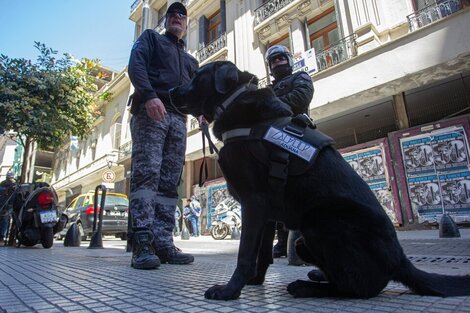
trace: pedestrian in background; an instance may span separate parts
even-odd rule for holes
[[[175,227],[173,232],[174,236],[179,236],[179,235],[181,231],[180,225],[182,216],[181,210],[180,210],[179,206],[176,206],[175,211]]]
[[[174,245],[172,233],[175,224],[174,217],[178,196],[177,190],[184,162],[186,139],[186,116],[171,104],[169,96],[170,89],[189,82],[198,67],[198,61],[185,51],[183,37],[187,29],[187,10],[181,2],[174,2],[167,9],[165,23],[166,33],[162,35],[151,29],[145,30],[135,42],[131,52],[128,70],[129,77],[135,89],[132,99],[130,128],[133,142],[132,150],[130,206],[133,218],[133,251],[131,265],[137,269],[156,269],[161,263],[178,264],[188,264],[194,261],[194,256],[182,252]]]
[[[6,241],[6,236],[9,225],[10,217],[10,213],[12,205],[12,201],[8,201],[13,191],[13,187],[15,184],[14,174],[12,171],[8,171],[6,175],[6,179],[0,183],[0,199],[2,199],[0,202],[0,245],[4,244],[5,239]]]
[[[191,236],[192,236],[194,232],[193,233],[192,225],[190,219],[190,211],[191,213],[190,207],[191,203],[191,199],[187,199],[186,202],[187,202],[183,210],[183,219],[186,227],[190,235]]]
[[[201,212],[201,207],[200,203],[195,196],[192,196],[190,203],[189,210],[190,208],[190,219],[193,231],[193,236],[197,238],[200,234],[199,229],[199,219]]]

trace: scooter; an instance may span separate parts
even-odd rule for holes
[[[211,216],[211,220],[212,219],[210,232],[212,237],[216,240],[222,240],[226,238],[236,228],[241,232],[241,210],[240,205],[236,204],[230,207],[223,203],[219,203],[214,210],[214,212]]]
[[[54,189],[46,183],[32,183],[28,184],[17,184],[11,198],[13,202],[12,219],[10,230],[10,235],[9,244],[12,245],[16,242],[16,247],[25,246],[33,246],[39,243],[45,248],[50,248],[53,244],[54,234],[58,233],[66,226],[68,219],[66,214],[59,214],[57,206],[58,200],[57,195]]]

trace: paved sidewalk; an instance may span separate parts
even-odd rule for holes
[[[415,296],[399,283],[390,283],[378,297],[366,300],[336,299],[295,299],[286,292],[286,285],[297,279],[307,279],[306,274],[312,267],[288,266],[285,258],[276,260],[269,270],[264,286],[246,286],[239,300],[231,301],[206,300],[203,295],[206,289],[214,284],[225,283],[230,277],[235,266],[238,241],[229,240],[217,241],[208,236],[186,240],[176,239],[176,244],[186,252],[195,253],[196,261],[190,265],[162,265],[159,269],[148,271],[134,270],[129,266],[131,254],[124,251],[124,242],[117,240],[104,240],[105,249],[87,249],[89,242],[84,242],[81,247],[63,247],[62,241],[57,241],[51,249],[43,249],[40,245],[30,248],[0,247],[0,312],[290,312],[470,312],[470,296],[449,298]],[[462,238],[438,239],[438,230],[398,232],[398,236],[407,254],[419,268],[434,272],[454,274],[470,274],[470,229],[461,229]]]

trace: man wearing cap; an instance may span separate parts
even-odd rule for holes
[[[175,2],[167,8],[165,24],[166,32],[163,36],[153,30],[146,29],[137,40],[132,49],[128,69],[129,77],[135,89],[132,100],[130,128],[133,142],[132,153],[130,208],[133,219],[133,251],[131,266],[137,269],[156,269],[161,263],[178,264],[188,264],[194,261],[193,255],[183,253],[174,246],[172,233],[175,223],[174,214],[178,196],[177,190],[184,162],[186,138],[186,116],[173,106],[169,98],[169,89],[189,82],[198,67],[197,60],[184,50],[184,43],[182,39],[187,29],[187,12],[183,3]]]

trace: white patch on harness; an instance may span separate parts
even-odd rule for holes
[[[308,143],[303,141],[280,130],[271,126],[267,131],[263,138],[268,141],[309,162],[310,162],[318,149]]]

